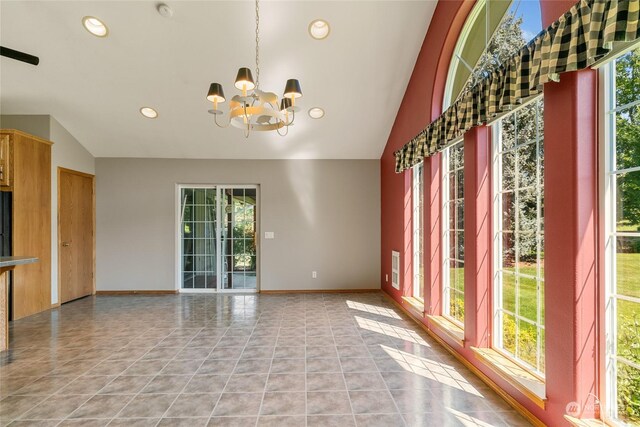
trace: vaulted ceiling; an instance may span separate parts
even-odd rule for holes
[[[0,5],[0,44],[41,57],[37,67],[4,58],[0,59],[0,114],[52,114],[96,157],[218,158],[273,159],[288,158],[375,159],[381,156],[437,2],[433,1],[263,1],[260,5],[260,87],[281,95],[287,78],[299,78],[304,96],[296,103],[303,108],[286,138],[273,133],[254,133],[247,139],[236,128],[218,129],[207,112],[212,107],[205,97],[210,82],[222,82],[228,99],[236,93],[233,84],[238,67],[246,66],[255,71],[254,3],[250,1],[166,1],[175,14],[169,20],[157,14],[155,1],[1,1]],[[92,36],[82,27],[81,20],[86,15],[98,17],[108,25],[110,33],[105,39]],[[311,20],[322,18],[331,24],[330,36],[321,42],[310,37],[307,29]],[[138,111],[143,106],[152,106],[159,111],[158,119],[145,119]],[[305,112],[316,105],[327,111],[324,119],[312,120]]]

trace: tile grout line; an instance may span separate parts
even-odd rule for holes
[[[182,393],[186,388],[198,371],[202,366],[207,359],[206,356],[198,367],[193,373],[185,384],[176,395],[175,399],[171,403],[159,419],[158,423],[156,423],[156,426],[162,422],[162,420],[169,411],[173,405],[178,399]],[[163,368],[163,369],[173,361],[178,359],[175,358],[183,351],[187,348],[189,344],[205,327],[201,327],[198,331],[173,358]],[[216,346],[212,347],[207,356],[210,355],[213,349]],[[182,359],[185,360],[191,360],[189,359]]]
[[[227,379],[218,399],[211,412],[208,419],[207,424],[209,424],[218,405],[234,372],[239,362],[241,357],[245,350],[248,344],[249,340],[248,338],[240,354],[237,359],[233,369],[232,369],[228,379]],[[233,321],[231,321],[224,334],[232,327]],[[218,342],[225,336],[223,335]],[[255,330],[255,324],[254,327]]]
[[[269,369],[267,373],[267,377],[265,383],[262,398],[258,410],[258,414],[256,420],[255,426],[258,426],[264,400],[267,390],[267,386],[271,374],[271,370],[273,365],[273,360],[275,356],[275,344],[274,346],[274,350],[272,354],[271,361],[269,365]],[[262,314],[261,314],[256,322],[256,327],[257,325]],[[277,343],[278,336],[276,336],[276,345]],[[255,332],[255,326],[252,333]],[[248,339],[247,345],[250,340],[251,338]],[[279,328],[278,331],[279,333]]]
[[[305,318],[304,351],[304,385],[305,391],[304,395],[305,399],[305,427],[308,427],[308,420],[309,416],[308,405],[308,382],[307,377],[308,373],[307,348],[307,329],[306,314]]]
[[[353,418],[354,426],[357,426],[357,421],[356,416],[351,399],[351,397],[348,389],[345,375],[342,364],[342,360],[340,359],[340,355],[337,350],[337,345],[335,341],[335,335],[333,329],[330,323],[331,336],[334,342],[334,346],[336,349],[337,356],[340,369],[345,386],[346,392],[351,410],[352,418]]]
[[[107,382],[104,386],[91,395],[89,395],[89,398],[80,405],[74,410],[61,420],[57,425],[61,424],[66,420],[70,419],[69,417],[95,396],[98,396],[99,391],[103,389],[112,383],[116,379],[125,371],[134,364],[139,361],[150,351],[156,347],[152,347],[144,353],[137,359],[136,359],[123,371],[119,374],[114,376],[112,380]],[[78,376],[76,380],[82,377],[87,377],[86,373],[90,371],[89,370],[94,368],[104,361],[111,360],[107,358],[97,363],[84,373]],[[123,407],[127,406],[130,402],[137,395],[133,395],[133,396]],[[131,344],[129,342],[127,345]],[[150,378],[149,382],[152,380]],[[147,382],[145,386],[149,383]],[[66,385],[68,386],[70,384],[70,383]]]
[[[158,376],[159,376],[164,368],[169,365],[170,362],[175,359],[180,352],[179,350],[174,357],[168,360],[157,373],[153,375],[145,385],[111,418],[109,424],[120,415],[125,408],[138,397],[149,384]],[[137,360],[126,369],[128,369],[136,363],[143,360],[144,356],[145,356],[159,345],[165,339],[178,330],[178,328],[172,328],[172,332],[170,333],[157,343]],[[155,425],[157,426],[161,420],[162,416]],[[187,344],[181,349],[181,350],[185,348]],[[156,360],[154,359],[148,359],[151,360]]]

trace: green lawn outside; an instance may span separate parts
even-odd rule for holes
[[[618,293],[629,296],[640,298],[640,253],[617,253],[617,281]]]
[[[618,303],[619,334],[621,338],[624,330],[624,338],[618,341],[620,353],[640,364],[640,349],[630,347],[635,343],[640,343],[640,329],[634,326],[640,323],[640,304],[624,301]],[[618,291],[621,294],[640,298],[640,253],[617,253]],[[533,321],[537,319],[536,308],[536,280],[519,276],[519,314],[524,317]],[[521,333],[519,338],[521,352],[520,357],[531,362],[535,361],[536,342],[536,334],[533,326],[520,322]],[[508,310],[515,313],[516,299],[516,276],[509,273],[516,272],[514,268],[507,268],[503,276],[503,306]],[[515,319],[508,317],[503,333],[507,350],[515,351]],[[519,268],[520,273],[536,277],[536,270],[535,265],[522,263]],[[462,312],[464,303],[462,299],[456,298],[452,303],[451,312],[456,314]],[[450,277],[464,277],[464,268],[450,268]],[[462,290],[461,281],[454,281],[454,287]],[[544,324],[544,310],[542,310],[542,321]],[[544,300],[544,286],[541,293]]]
[[[536,308],[536,280],[520,276],[516,278],[515,274],[508,274],[511,272],[515,273],[516,269],[514,268],[506,268],[507,273],[503,274],[503,304],[504,308],[512,312],[516,313],[516,280],[519,284],[519,315],[536,322],[537,317]],[[519,268],[519,273],[535,277],[537,273],[535,265],[529,264],[521,264]],[[542,321],[544,324],[544,309],[542,312]],[[544,287],[542,292],[542,298],[544,298]]]

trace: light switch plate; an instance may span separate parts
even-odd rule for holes
[[[274,239],[275,237],[275,233],[273,232],[265,232],[264,235],[265,239]]]

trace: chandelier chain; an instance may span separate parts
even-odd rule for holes
[[[256,69],[256,88],[260,89],[259,88],[260,77],[259,58],[259,22],[260,24],[259,15],[259,0],[255,0],[256,20],[256,29],[255,33],[256,35],[255,39],[256,43],[256,51],[255,55]]]

